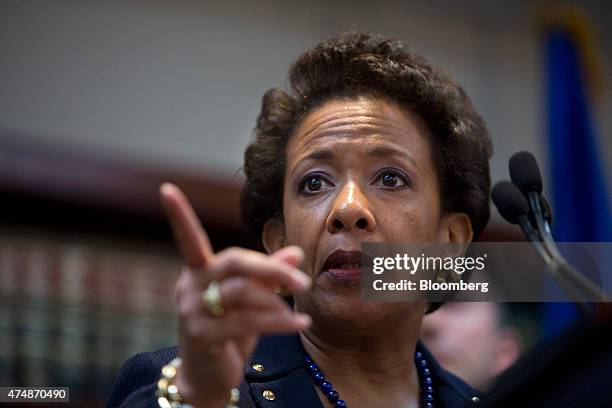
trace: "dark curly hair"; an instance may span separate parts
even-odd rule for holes
[[[487,129],[462,87],[443,72],[435,68],[423,57],[407,50],[400,41],[362,32],[350,32],[322,42],[298,58],[289,71],[289,92],[279,88],[269,89],[263,97],[262,106],[254,131],[255,139],[246,149],[243,168],[246,178],[241,197],[241,217],[248,229],[261,239],[264,223],[271,217],[282,216],[282,203],[287,143],[300,119],[314,108],[331,99],[367,96],[387,99],[407,108],[423,120],[431,134],[432,158],[437,169],[443,211],[465,212],[471,220],[475,241],[479,237],[489,218],[490,177],[488,160],[492,153],[492,146]]]

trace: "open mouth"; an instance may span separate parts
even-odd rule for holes
[[[322,272],[327,273],[337,279],[355,279],[359,277],[361,273],[361,258],[362,254],[361,251],[348,251],[338,250],[330,254],[323,265]]]

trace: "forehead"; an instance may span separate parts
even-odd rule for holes
[[[427,129],[418,116],[395,103],[382,99],[367,97],[357,97],[349,99],[335,99],[327,102],[311,111],[302,119],[289,142],[287,150],[288,160],[294,158],[304,152],[323,147],[335,148],[339,149],[377,145],[390,146],[398,150],[410,151],[414,154],[428,154],[429,146],[426,139]]]

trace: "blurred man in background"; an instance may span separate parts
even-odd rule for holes
[[[473,387],[484,391],[490,386],[495,377],[511,365],[519,357],[522,347],[518,332],[515,328],[510,326],[505,318],[504,304],[485,302],[457,302],[448,303],[434,313],[428,315],[424,318],[421,333],[421,339],[431,351],[443,367],[461,378]]]

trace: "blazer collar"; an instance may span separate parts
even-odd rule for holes
[[[246,369],[245,379],[248,384],[250,394],[256,407],[267,408],[287,407],[296,408],[323,408],[313,382],[308,373],[304,359],[305,351],[297,334],[292,336],[278,336],[262,337]]]
[[[245,378],[250,386],[252,396],[261,407],[284,406],[316,408],[323,408],[315,388],[306,368],[304,357],[306,353],[298,335],[290,336],[274,336],[262,337],[246,369]],[[435,397],[439,405],[443,406],[464,407],[477,406],[480,398],[480,394],[457,377],[443,369],[419,339],[416,350],[421,352],[429,364],[435,391]],[[275,406],[262,396],[265,390],[270,390],[278,394]],[[292,391],[287,393],[289,384]],[[289,405],[278,404],[283,401]]]
[[[304,358],[306,354],[298,335],[293,335],[289,336],[272,336],[262,337],[252,356],[250,361],[246,369],[245,375],[249,381],[264,381],[270,378],[276,378],[287,374],[293,370],[305,367],[305,362]]]

